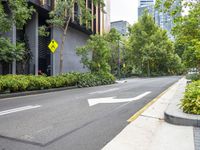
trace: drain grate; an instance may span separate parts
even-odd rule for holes
[[[194,138],[195,150],[200,150],[200,128],[197,128],[195,126],[193,132],[194,130]]]

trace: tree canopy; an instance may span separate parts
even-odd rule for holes
[[[31,19],[32,13],[34,12],[34,8],[28,6],[27,0],[10,0],[5,2],[1,1],[0,4],[0,15],[1,13],[0,22],[0,32],[6,32],[10,31],[13,24],[15,24],[18,29],[21,29],[26,24],[27,20]],[[5,7],[9,8],[8,9],[8,12],[6,12]]]
[[[134,24],[130,29],[130,37],[128,41],[128,54],[130,58],[128,59],[132,60],[132,65],[135,66],[135,72],[139,74],[145,74],[149,76],[151,75],[168,74],[172,74],[177,73],[177,69],[181,67],[181,60],[178,55],[177,56],[174,52],[174,46],[172,41],[168,38],[167,33],[166,31],[158,27],[155,23],[151,15],[150,16],[146,10],[144,14],[139,20],[138,23]]]
[[[25,0],[11,0],[2,2],[1,0],[0,5],[0,15],[1,13],[0,22],[0,61],[10,63],[14,60],[16,60],[18,61],[23,59],[23,55],[25,51],[25,48],[24,43],[20,43],[14,44],[11,42],[11,39],[5,37],[4,34],[8,32],[11,32],[12,27],[15,26],[16,26],[17,29],[22,29],[25,24],[26,24],[27,20],[31,19],[32,13],[34,12],[34,8],[33,7],[29,7],[27,1]]]

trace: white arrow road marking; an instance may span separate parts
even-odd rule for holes
[[[112,88],[114,89],[110,89],[103,91],[98,91],[89,93],[90,95],[95,94],[99,94],[106,93],[114,91],[119,90],[119,88]]]
[[[116,99],[115,98],[115,97],[98,98],[92,99],[88,99],[89,106],[93,106],[97,104],[104,103],[117,103],[126,102],[130,102],[136,100],[138,100],[142,98],[151,93],[151,91],[147,91],[149,92],[146,92],[133,98]]]
[[[41,105],[37,105],[33,106],[34,105],[30,105],[28,106],[27,106],[16,108],[3,111],[0,111],[0,116],[1,116],[13,113],[23,111],[37,108],[41,107]]]

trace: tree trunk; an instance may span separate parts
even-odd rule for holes
[[[59,72],[60,74],[63,73],[63,58],[64,44],[66,39],[68,26],[70,21],[70,18],[69,18],[65,26],[62,38],[62,40],[60,52],[60,61]]]

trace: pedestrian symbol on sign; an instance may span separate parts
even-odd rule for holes
[[[58,47],[58,43],[53,39],[48,46],[48,47],[52,53],[54,53]]]

